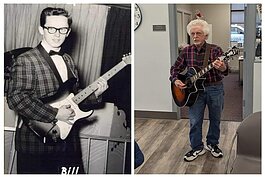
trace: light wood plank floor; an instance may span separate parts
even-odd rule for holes
[[[133,172],[136,174],[224,174],[225,172],[227,161],[231,162],[235,156],[236,140],[233,146],[232,145],[232,140],[235,134],[236,130],[240,123],[241,122],[222,121],[221,124],[220,147],[223,151],[224,157],[219,159],[212,156],[208,151],[202,156],[200,156],[195,160],[191,162],[185,162],[183,159],[184,156],[190,149],[188,133],[189,135],[189,120],[187,119],[176,120],[162,119],[153,119],[135,118],[135,139],[144,153],[145,159],[144,163]],[[203,137],[205,137],[208,129],[209,120],[205,120],[203,124]],[[232,150],[230,161],[228,156],[232,146]]]

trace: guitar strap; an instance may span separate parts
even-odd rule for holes
[[[209,57],[210,53],[210,46],[207,42],[206,44],[206,50],[204,58],[203,68],[205,68],[208,64]]]

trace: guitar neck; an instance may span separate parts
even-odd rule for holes
[[[201,70],[196,74],[190,78],[192,83],[193,82],[194,82],[201,77],[206,73],[211,70],[214,66],[213,67],[213,63],[210,64]],[[218,58],[220,59],[219,60],[223,61],[226,60],[226,57],[222,56]]]
[[[209,71],[213,68],[213,64],[212,63],[210,64],[201,70],[196,74],[194,75],[189,79],[191,79],[191,83],[192,82],[198,81],[196,80],[198,79],[203,76],[203,75]]]
[[[212,69],[213,68],[213,64],[211,63],[200,71],[190,78],[190,80],[193,84],[196,81],[206,73]],[[238,49],[235,47],[234,47],[223,54],[225,55],[223,56],[218,57],[220,61],[227,61],[229,58],[230,57],[238,54]]]
[[[75,96],[71,99],[77,104],[79,104],[80,103],[94,92],[98,89],[98,82],[97,80],[80,92]],[[102,74],[101,78],[104,78],[106,81],[113,77],[116,74],[121,70],[128,64],[123,61],[122,61],[116,65],[111,69],[103,75]]]

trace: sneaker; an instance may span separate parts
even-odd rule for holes
[[[205,152],[204,148],[197,150],[192,150],[185,154],[184,159],[185,161],[189,162],[195,160],[199,155],[203,155]]]
[[[213,156],[217,158],[219,158],[223,157],[223,155],[222,150],[217,146],[219,145],[210,145],[208,144],[205,148],[209,151],[211,152],[212,156]]]

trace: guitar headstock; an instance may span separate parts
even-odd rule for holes
[[[222,57],[218,57],[222,60],[226,60],[225,61],[230,59],[231,57],[236,55],[239,54],[239,49],[235,46],[233,46],[233,47],[225,52]]]
[[[129,53],[124,55],[123,54],[122,60],[127,64],[131,64],[131,54]]]
[[[239,53],[239,49],[235,46],[234,46],[223,54],[225,55],[223,56],[230,57],[236,55]]]

